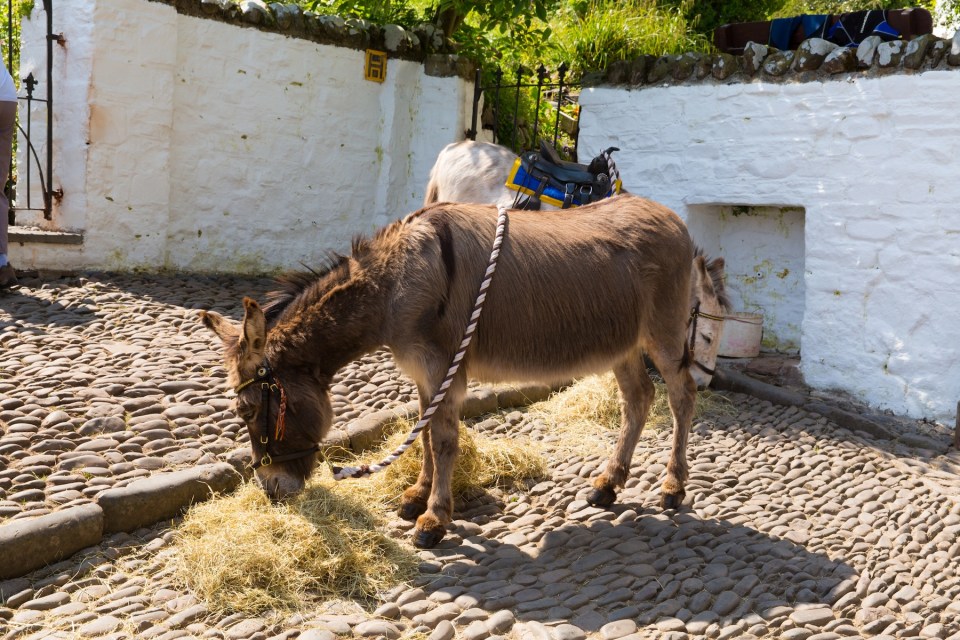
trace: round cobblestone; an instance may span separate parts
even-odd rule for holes
[[[302,638],[320,640],[351,636],[400,637],[418,630],[432,639],[514,637],[523,640],[582,640],[586,638],[780,637],[801,640],[864,636],[960,638],[960,577],[954,561],[960,551],[960,454],[928,445],[945,434],[932,426],[897,421],[898,442],[846,429],[816,414],[728,392],[729,410],[700,416],[691,433],[688,455],[691,473],[683,509],[660,512],[659,489],[671,440],[669,429],[648,427],[640,437],[626,485],[610,510],[591,507],[585,499],[617,436],[600,428],[579,449],[564,448],[546,419],[520,408],[477,418],[473,427],[488,438],[527,437],[541,443],[550,473],[526,490],[493,490],[456,506],[455,522],[441,548],[421,555],[423,575],[381,595],[376,603],[327,602],[299,615],[217,613],[155,569],[170,550],[169,522],[116,538],[28,576],[0,582],[0,621],[23,637],[77,633],[92,637]],[[93,501],[100,492],[158,473],[229,459],[247,446],[246,429],[232,413],[217,341],[196,320],[197,309],[212,308],[238,319],[244,294],[263,300],[268,280],[230,277],[105,275],[10,291],[0,319],[0,356],[0,525]],[[363,357],[340,372],[330,388],[340,430],[353,418],[415,400],[416,392],[385,351]],[[411,525],[397,520],[388,529],[404,545]],[[79,316],[70,310],[80,305],[89,310]]]

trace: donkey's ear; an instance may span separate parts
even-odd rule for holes
[[[698,292],[704,289],[715,295],[712,278],[709,273],[705,257],[701,255],[697,255],[694,259],[693,270],[693,280],[690,285],[695,288],[694,290]]]
[[[240,339],[241,361],[241,368],[253,367],[259,364],[264,358],[266,338],[266,322],[262,309],[256,301],[248,297],[244,297],[243,304],[245,312],[242,325],[242,335]]]
[[[240,333],[239,328],[218,313],[211,311],[200,311],[200,319],[202,324],[219,336],[225,344],[234,344],[238,338]]]

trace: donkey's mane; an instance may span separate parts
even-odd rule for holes
[[[726,291],[723,278],[724,272],[724,265],[722,261],[716,258],[710,260],[701,247],[695,246],[694,257],[701,256],[705,257],[707,271],[710,277],[720,305],[725,309],[730,309],[730,301]]]
[[[268,326],[273,324],[279,317],[292,303],[303,295],[316,283],[330,273],[348,264],[348,257],[331,251],[325,261],[318,270],[308,267],[300,271],[291,271],[281,274],[275,278],[276,289],[269,292],[266,297],[267,301],[263,309]]]
[[[304,270],[284,272],[275,278],[276,289],[266,294],[267,301],[263,309],[268,326],[272,325],[295,301],[308,294],[314,286],[332,272],[342,269],[349,269],[349,257],[330,250],[322,266],[317,269],[306,266]],[[409,220],[420,215],[420,210],[406,217],[378,230],[371,239],[361,235],[354,236],[351,242],[351,256],[358,258],[372,249],[378,241],[393,234]]]

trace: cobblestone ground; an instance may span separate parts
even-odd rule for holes
[[[583,498],[603,458],[594,452],[575,458],[552,451],[549,426],[523,409],[478,420],[474,427],[492,437],[521,432],[546,444],[551,476],[522,494],[487,494],[458,508],[455,525],[438,549],[422,552],[419,578],[383,594],[374,611],[352,602],[332,602],[296,616],[218,616],[159,569],[172,532],[161,526],[118,535],[55,565],[0,585],[11,596],[0,604],[0,638],[298,638],[314,640],[353,636],[480,640],[501,636],[527,640],[575,640],[581,638],[774,638],[820,640],[843,638],[960,638],[960,454],[948,450],[948,431],[902,420],[903,439],[890,441],[848,431],[814,414],[730,393],[732,412],[704,416],[695,426],[690,445],[691,477],[683,510],[660,513],[657,493],[671,438],[667,431],[645,433],[638,446],[629,483],[611,510],[591,509]],[[69,281],[31,282],[0,297],[0,432],[0,525],[90,501],[98,492],[159,471],[221,460],[247,437],[229,408],[217,342],[196,320],[197,308],[211,308],[238,318],[242,294],[262,298],[269,281],[232,278],[98,275]],[[415,390],[383,352],[346,367],[333,390],[339,425],[366,412],[410,400]],[[397,519],[389,529],[405,541],[410,525]]]

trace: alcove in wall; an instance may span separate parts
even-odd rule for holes
[[[804,231],[805,209],[795,206],[748,206],[728,204],[688,206],[687,225],[694,240],[710,257],[721,256],[726,260],[726,284],[733,311],[759,313],[764,316],[762,350],[799,355],[801,346],[801,330],[805,306],[805,252]]]

